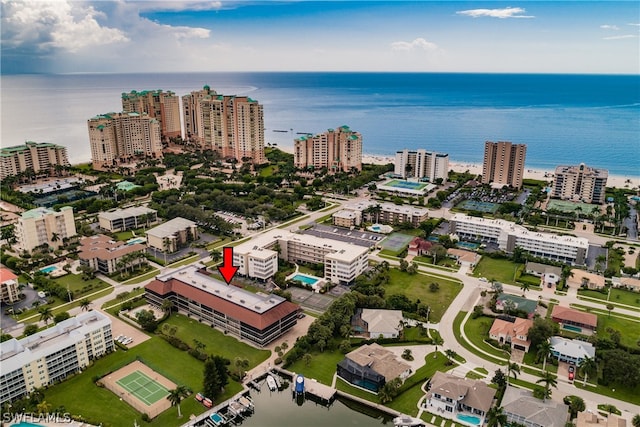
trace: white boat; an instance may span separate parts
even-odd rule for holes
[[[267,384],[270,390],[273,391],[277,390],[277,384],[276,380],[273,376],[269,374],[266,378]]]
[[[239,415],[247,409],[242,404],[237,401],[231,401],[228,406],[230,411],[234,414]]]
[[[248,409],[252,409],[254,405],[250,397],[246,396],[241,396],[238,400],[238,402]]]
[[[405,427],[424,426],[425,423],[421,419],[412,417],[407,415],[401,415],[393,419],[393,425],[396,427]]]

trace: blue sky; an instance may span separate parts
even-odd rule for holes
[[[2,73],[51,72],[174,72],[197,71],[381,71],[591,73],[640,74],[640,2],[554,2],[516,1],[512,2],[366,1],[205,1],[135,1],[1,0]]]

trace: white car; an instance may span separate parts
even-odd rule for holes
[[[485,277],[481,277],[480,279],[479,277],[479,281],[483,282],[487,282],[487,279]]]

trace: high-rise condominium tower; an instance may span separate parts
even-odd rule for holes
[[[496,142],[486,141],[485,146],[483,167],[482,182],[484,184],[492,183],[500,185],[508,185],[519,189],[522,185],[526,153],[526,144],[513,144],[510,142]]]
[[[552,197],[577,201],[581,201],[586,203],[603,204],[605,200],[605,194],[608,175],[608,171],[604,169],[597,169],[588,167],[583,163],[577,166],[557,166],[555,172],[555,182]]]
[[[326,167],[331,174],[340,171],[348,172],[353,168],[359,171],[362,171],[362,136],[360,133],[353,131],[347,126],[342,126],[337,129],[330,129],[320,134],[303,136],[294,140],[294,165],[298,168],[303,168],[312,166],[316,169]]]
[[[49,172],[57,166],[69,166],[66,147],[49,143],[41,143],[28,141],[23,145],[8,147],[4,147],[0,149],[0,179],[4,179],[9,176],[13,176],[30,169],[36,174],[44,172]]]
[[[181,137],[180,105],[179,98],[174,92],[161,90],[145,91],[138,92],[134,90],[129,93],[122,93],[122,104],[123,112],[128,113],[145,113],[159,122],[161,134],[163,138]]]
[[[448,179],[449,159],[448,154],[430,152],[423,149],[415,150],[406,150],[396,152],[394,173],[405,178],[414,177],[420,179],[426,179],[432,182],[439,178],[444,182]]]
[[[185,128],[185,137],[197,141],[202,148],[211,149],[217,152],[223,157],[231,157],[256,164],[265,163],[264,148],[264,127],[263,106],[256,101],[246,96],[235,96],[219,95],[207,85],[202,90],[193,92],[182,97]]]
[[[87,123],[91,148],[92,163],[94,169],[105,170],[122,163],[126,163],[137,157],[146,157],[159,158],[163,157],[160,129],[160,125],[158,121],[145,114],[131,113],[109,113],[90,118]]]

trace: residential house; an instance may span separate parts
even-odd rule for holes
[[[568,407],[561,402],[557,402],[551,399],[543,400],[533,397],[533,393],[528,390],[508,386],[505,391],[502,401],[503,412],[507,417],[507,423],[518,423],[528,427],[564,427],[569,418]]]
[[[562,269],[559,267],[528,261],[526,264],[525,269],[526,274],[527,273],[541,278],[541,287],[555,287],[559,282],[562,276]]]
[[[528,353],[531,343],[528,337],[528,331],[533,325],[533,320],[529,319],[513,318],[513,321],[499,319],[495,319],[489,333],[491,339],[498,341],[501,345],[506,343],[510,343],[512,349],[522,350]]]
[[[571,275],[567,279],[567,283],[569,287],[578,288],[583,288],[595,290],[603,289],[605,286],[605,277],[601,275],[593,273],[588,272],[584,270],[578,269],[571,269]]]
[[[191,241],[198,239],[197,223],[184,218],[177,217],[158,226],[146,231],[148,247],[168,253],[172,253],[187,245]]]
[[[481,255],[475,252],[461,249],[453,248],[449,248],[447,251],[447,255],[452,258],[456,260],[457,264],[462,266],[466,266],[470,268],[474,268],[481,259]]]
[[[12,304],[19,300],[19,288],[18,277],[9,269],[5,267],[0,267],[0,299],[3,303],[8,304]]]
[[[354,331],[361,335],[372,338],[376,338],[380,337],[387,338],[397,338],[402,331],[403,327],[402,323],[403,319],[402,310],[370,309],[358,309],[351,320],[351,324]]]
[[[80,241],[79,256],[80,264],[90,267],[95,271],[104,274],[112,274],[129,268],[133,268],[139,265],[147,262],[144,256],[145,245],[138,243],[129,244],[119,241],[114,241],[108,236],[102,234],[87,237],[83,237]],[[140,256],[132,256],[132,254],[137,254]]]
[[[618,287],[626,289],[633,291],[638,292],[640,291],[640,279],[635,278],[631,277],[612,277],[612,284],[614,287]]]
[[[445,372],[436,371],[430,381],[429,390],[423,404],[426,409],[438,415],[457,420],[459,420],[460,416],[471,415],[479,418],[479,426],[483,425],[484,418],[492,405],[496,390],[492,389],[483,381],[466,378],[461,378]]]
[[[502,293],[504,294],[500,294],[496,301],[496,311],[504,311],[506,305],[511,304],[515,310],[520,310],[526,312],[529,319],[533,318],[537,307],[537,301],[531,300],[515,295],[508,294]]]
[[[418,256],[427,255],[431,249],[433,245],[433,243],[425,239],[418,237],[414,237],[416,238],[412,239],[408,246],[408,255]]]
[[[376,392],[386,383],[399,377],[402,382],[412,373],[410,366],[402,361],[397,359],[394,353],[375,343],[373,344],[366,344],[345,355],[345,357],[337,366],[337,375],[344,380],[351,384]]]
[[[559,360],[557,361],[578,365],[587,357],[591,358],[595,358],[595,348],[591,343],[575,339],[573,340],[555,336],[550,339],[552,347],[551,353]]]
[[[619,416],[615,414],[610,414],[606,417],[602,417],[601,415],[594,413],[590,411],[588,412],[584,411],[582,412],[578,412],[577,417],[575,423],[576,427],[627,427],[626,419]]]
[[[553,309],[551,317],[554,322],[559,323],[561,328],[580,333],[584,333],[586,332],[590,333],[596,330],[597,326],[597,315],[585,312],[567,307],[556,305]]]

